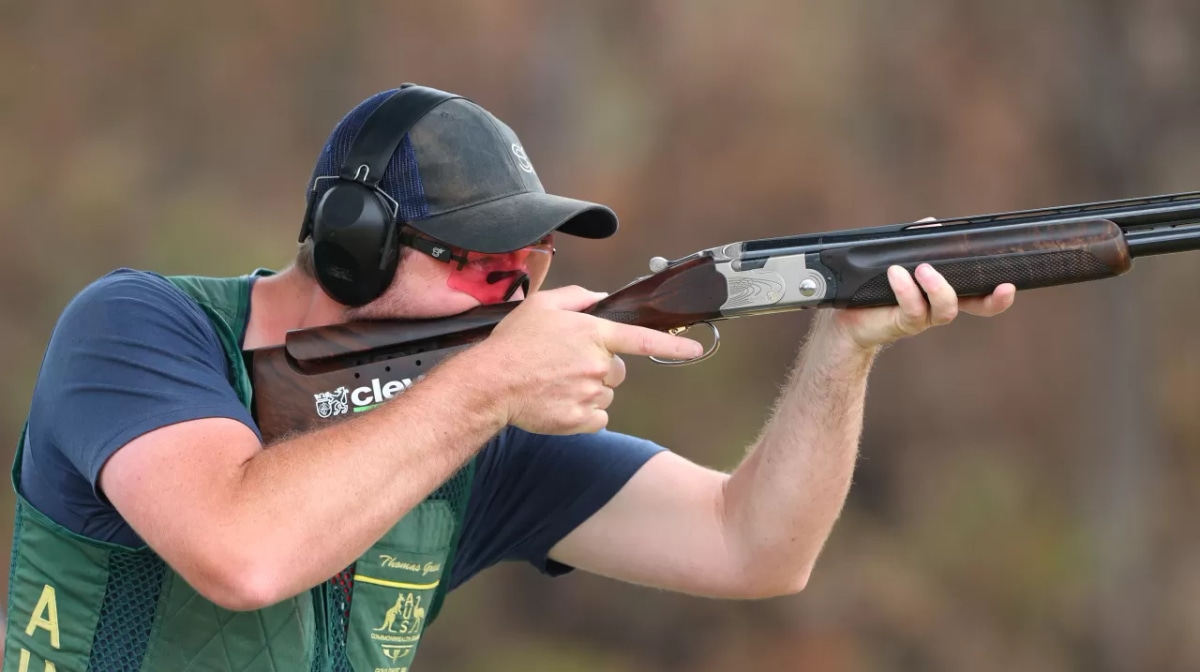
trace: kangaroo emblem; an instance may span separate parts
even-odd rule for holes
[[[385,612],[385,618],[383,623],[380,627],[373,629],[376,631],[383,631],[394,632],[394,626],[396,619],[400,614],[404,607],[404,603],[405,593],[400,593],[395,604]]]
[[[420,595],[414,597],[411,593],[400,592],[394,605],[386,611],[383,624],[373,630],[377,632],[385,631],[393,633],[397,632],[397,620],[399,620],[399,633],[403,634],[419,632],[426,617],[426,609],[420,605],[422,599]]]

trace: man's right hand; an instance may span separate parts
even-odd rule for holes
[[[471,351],[470,356],[484,358],[477,362],[496,383],[501,409],[507,414],[508,424],[538,434],[569,434],[597,432],[608,424],[607,409],[613,400],[614,390],[625,379],[625,366],[618,354],[653,356],[666,359],[693,359],[704,352],[700,342],[651,329],[601,319],[580,313],[607,295],[575,286],[535,292],[498,324],[488,339]]]

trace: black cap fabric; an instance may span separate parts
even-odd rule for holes
[[[402,223],[449,245],[479,252],[505,252],[528,245],[555,231],[596,240],[614,235],[619,225],[614,211],[602,205],[546,193],[526,150],[513,130],[479,105],[461,97],[441,102],[414,124],[390,161],[379,186],[400,205],[399,216]],[[335,175],[365,118],[396,90],[373,95],[350,112],[335,128],[318,161],[313,177]],[[316,184],[319,199],[321,183]]]

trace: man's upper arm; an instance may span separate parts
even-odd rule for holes
[[[664,452],[649,460],[610,501],[554,546],[549,555],[555,560],[592,573],[632,583],[680,592],[713,597],[742,597],[746,595],[746,568],[730,547],[723,530],[722,501],[726,475],[700,466],[674,453]]]
[[[575,568],[629,582],[694,593],[714,595],[738,595],[737,578],[721,532],[719,502],[726,475],[701,467],[644,439],[608,431],[564,437],[532,435],[510,428],[480,455],[480,483],[473,492],[466,529],[454,571],[454,586],[498,560],[525,560],[544,572],[555,576]]]
[[[463,534],[453,569],[452,586],[457,586],[475,574],[500,561],[526,561],[549,575],[559,575],[572,569],[548,557],[552,547],[609,501],[646,462],[664,449],[651,442],[610,432],[564,436],[536,435],[509,426],[478,455],[476,475]]]
[[[202,418],[224,418],[232,421],[253,438],[254,422],[229,383],[225,358],[213,327],[199,307],[166,280],[152,274],[123,270],[108,275],[86,288],[67,306],[50,340],[34,393],[29,423],[31,463],[40,469],[73,469],[95,489],[97,506],[105,506],[99,480],[102,467],[125,445],[162,429]],[[37,493],[30,502],[46,501],[46,493]],[[60,463],[38,457],[61,457]],[[55,508],[53,501],[39,508]],[[169,444],[157,449],[169,453]],[[90,530],[75,530],[90,537]]]

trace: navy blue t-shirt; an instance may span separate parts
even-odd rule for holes
[[[67,529],[93,539],[137,546],[143,543],[97,488],[98,473],[107,459],[129,441],[153,429],[188,420],[225,416],[259,430],[231,386],[226,359],[215,331],[199,304],[159,275],[121,268],[86,287],[65,309],[51,336],[33,394],[21,472],[21,492],[31,504]],[[492,439],[479,455],[475,479],[451,581],[452,589],[498,561],[525,561],[553,576],[571,569],[547,558],[548,552],[558,541],[603,506],[649,458],[664,449],[649,441],[609,431],[569,436],[535,435],[510,427]]]

